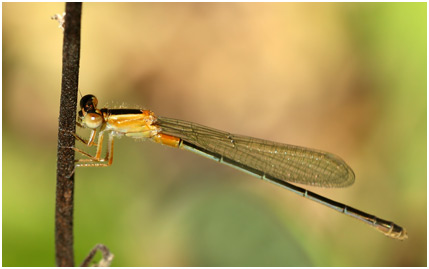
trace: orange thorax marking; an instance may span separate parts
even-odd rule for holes
[[[110,109],[105,113],[106,125],[106,130],[112,130],[118,133],[121,133],[126,135],[131,134],[130,136],[147,137],[152,137],[158,132],[159,128],[151,124],[157,119],[153,112],[149,110],[129,109]],[[135,134],[140,133],[139,136]]]

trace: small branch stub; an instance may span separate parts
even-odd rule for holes
[[[58,28],[62,29],[64,33],[65,16],[66,14],[65,12],[62,14],[56,14],[52,16],[51,17],[52,20],[56,20],[59,24]]]
[[[101,244],[97,244],[90,252],[86,258],[84,260],[80,266],[83,267],[87,267],[89,266],[97,251],[98,250],[100,251],[102,255],[102,259],[96,264],[95,264],[91,266],[98,267],[109,267],[114,257],[114,256],[105,245]]]

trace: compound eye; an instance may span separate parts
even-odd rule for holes
[[[86,112],[93,110],[95,110],[98,104],[98,102],[97,98],[93,95],[85,95],[85,96],[81,98],[80,102],[80,106],[83,111]]]
[[[86,114],[83,119],[83,124],[87,126],[87,127],[91,129],[95,129],[99,127],[103,123],[103,119],[101,115],[94,112],[92,112]]]

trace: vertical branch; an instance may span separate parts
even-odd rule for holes
[[[57,158],[57,178],[56,197],[55,232],[56,260],[57,266],[74,266],[73,241],[73,214],[74,176],[70,176],[74,169],[74,146],[75,140],[71,133],[75,132],[75,126],[77,99],[79,70],[81,17],[82,3],[66,3],[66,12],[63,45],[63,63],[61,93],[59,124]]]

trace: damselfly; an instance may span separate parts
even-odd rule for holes
[[[289,182],[325,187],[345,187],[354,183],[355,175],[351,168],[340,158],[328,152],[273,142],[245,136],[233,134],[186,121],[161,117],[157,117],[151,110],[97,108],[98,100],[94,95],[87,95],[80,99],[80,109],[77,123],[79,127],[92,129],[88,141],[75,134],[76,139],[89,146],[96,146],[97,150],[94,156],[78,148],[73,149],[89,158],[76,160],[76,167],[87,167],[110,166],[113,160],[113,145],[115,136],[125,136],[137,138],[147,138],[155,142],[173,147],[187,150],[201,155],[243,171],[252,175],[280,186],[302,196],[364,222],[389,237],[402,240],[407,238],[406,230],[392,222],[374,216],[338,202],[332,200],[292,184]],[[104,134],[108,136],[107,148],[105,157],[101,158]],[[98,141],[94,141],[98,128]]]

